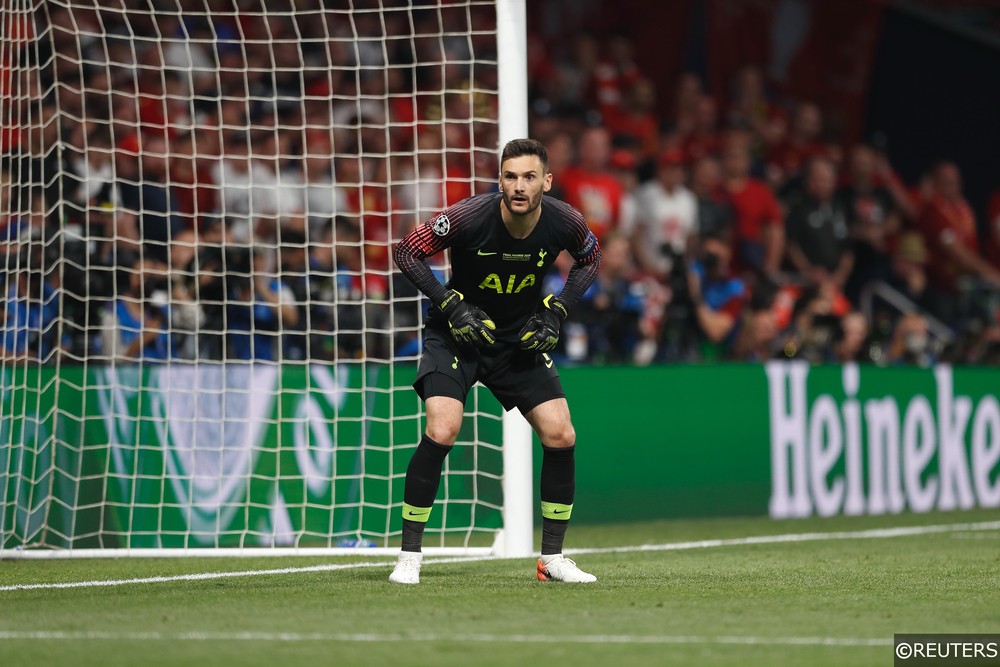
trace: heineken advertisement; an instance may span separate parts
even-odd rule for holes
[[[368,539],[381,544],[398,526],[405,467],[422,430],[410,367],[344,365],[288,366],[234,364],[230,365],[13,369],[0,376],[0,532],[4,549],[33,544],[58,547],[181,547],[277,545],[332,546],[345,539]],[[494,446],[459,446],[450,458],[441,496],[456,499],[432,519],[429,529],[441,531],[493,530],[500,525],[500,452]],[[481,398],[486,417],[470,421],[463,438],[470,441],[473,427],[480,442],[500,443],[499,405]]]
[[[0,532],[4,549],[33,544],[60,547],[190,547],[284,545],[320,546],[360,537],[388,545],[398,530],[405,467],[422,430],[417,396],[410,388],[413,366],[286,366],[233,364],[225,366],[9,369],[0,375]],[[778,362],[761,365],[741,364],[645,367],[565,367],[561,371],[577,432],[577,488],[574,522],[598,523],[677,517],[768,514],[774,518],[869,514],[1000,507],[1000,370],[941,366],[932,369],[823,366]],[[468,420],[451,456],[430,529],[442,534],[489,533],[501,524],[500,407],[485,390],[478,390],[467,407],[482,416]]]
[[[795,362],[776,362],[763,365],[674,366],[639,368],[569,368],[562,371],[577,432],[577,492],[574,521],[620,521],[693,516],[770,514],[773,518],[888,513],[1000,507],[1000,369],[845,366],[810,366]]]

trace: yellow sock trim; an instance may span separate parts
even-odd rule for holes
[[[542,501],[541,504],[541,511],[543,518],[562,520],[569,520],[574,506],[571,504],[564,504]]]
[[[428,507],[423,508],[410,505],[404,502],[402,509],[402,515],[404,519],[422,523],[426,523],[430,517],[432,508]]]

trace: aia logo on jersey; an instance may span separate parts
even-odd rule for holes
[[[439,236],[444,236],[450,231],[450,219],[444,214],[440,214],[435,220],[432,225],[432,231]]]

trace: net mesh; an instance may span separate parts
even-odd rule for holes
[[[426,303],[391,266],[390,245],[447,205],[496,185],[497,124],[496,15],[492,0],[355,1],[291,0],[5,0],[0,20],[0,91],[3,97],[0,238],[4,299],[0,377],[0,547],[108,548],[387,545],[399,529],[398,509],[406,463],[421,433],[421,406],[411,388]],[[500,408],[488,393],[475,390],[458,447],[450,457],[427,543],[472,545],[500,527]],[[433,266],[443,280],[450,270],[444,257]]]

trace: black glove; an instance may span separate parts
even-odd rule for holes
[[[460,345],[493,345],[496,337],[491,333],[496,329],[495,324],[484,311],[465,302],[463,294],[454,290],[449,290],[445,299],[439,307],[448,320],[451,334]]]
[[[568,315],[565,305],[555,296],[551,294],[544,298],[542,302],[543,308],[529,319],[519,333],[521,349],[542,352],[553,350],[558,342],[561,325]]]

